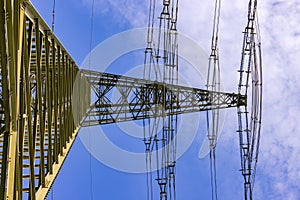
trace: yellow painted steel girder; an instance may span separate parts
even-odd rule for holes
[[[75,139],[80,127],[80,122],[74,124],[72,110],[72,97],[74,80],[79,69],[71,57],[29,1],[17,0],[0,0],[0,38],[1,44],[0,51],[1,75],[0,128],[0,199],[12,200],[23,199],[41,199],[45,198]],[[82,94],[80,111],[76,113],[78,118],[83,118],[89,106],[89,85],[84,77],[79,76],[79,88]]]

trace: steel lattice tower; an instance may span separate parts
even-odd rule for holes
[[[80,70],[72,58],[28,0],[0,0],[0,61],[1,65],[0,84],[0,199],[10,200],[27,198],[32,200],[37,199],[44,199],[49,191],[81,127],[98,125],[133,120],[155,120],[159,114],[165,120],[162,138],[155,138],[145,130],[145,141],[146,152],[150,153],[150,145],[156,145],[162,148],[165,142],[171,142],[176,132],[177,115],[186,113],[216,110],[237,107],[238,117],[238,132],[240,140],[242,173],[244,177],[245,199],[252,199],[252,192],[259,147],[261,116],[261,63],[260,40],[257,27],[256,14],[257,1],[250,0],[249,7],[248,22],[245,31],[238,89],[237,94],[222,92],[216,88],[218,81],[208,81],[207,89],[202,89],[179,86],[177,72],[178,68],[177,45],[176,38],[178,1],[164,0],[160,21],[167,28],[159,34],[163,37],[168,38],[161,55],[152,45],[153,35],[149,34],[145,57],[145,71],[143,79],[134,78],[87,70]],[[166,151],[167,159],[162,160],[164,166],[156,179],[161,188],[160,199],[175,198],[175,190],[169,198],[165,193],[168,181],[175,185],[175,161],[172,157],[173,148]],[[148,69],[147,58],[156,59],[152,64],[154,68],[162,65],[167,72],[161,77],[151,78],[151,73]],[[248,119],[247,99],[250,86],[252,98],[250,119]],[[113,90],[120,93],[119,99],[110,99],[109,92]],[[150,9],[149,19],[154,19],[153,11]],[[95,94],[98,98],[93,102],[90,94]],[[80,94],[82,98],[73,98],[74,93]],[[160,105],[164,112],[159,112],[156,105]],[[172,139],[167,141],[165,135]],[[77,109],[76,113],[71,111]],[[152,26],[150,22],[150,31]],[[247,83],[252,80],[251,84]],[[176,147],[175,143],[172,148]]]

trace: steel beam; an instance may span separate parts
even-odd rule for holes
[[[67,155],[77,135],[80,124],[74,124],[72,114],[72,96],[75,77],[79,70],[72,58],[33,7],[29,1],[5,0],[0,0],[0,10],[1,14],[0,21],[0,61],[1,65],[0,82],[1,89],[0,94],[0,176],[0,199],[12,200],[10,199],[41,199],[45,198]],[[83,106],[80,118],[84,118],[87,109],[90,91],[86,89],[81,91],[87,106]],[[88,84],[83,78],[80,82],[85,88]]]
[[[39,199],[45,198],[66,158],[78,133],[80,127],[133,120],[143,119],[160,115],[164,116],[246,105],[246,96],[229,93],[213,92],[206,90],[166,84],[111,74],[80,70],[66,50],[40,16],[29,1],[17,0],[0,0],[0,88],[0,195],[0,200]],[[116,99],[112,95],[113,91],[117,94]],[[161,111],[153,112],[157,109]]]
[[[166,116],[210,110],[228,108],[246,105],[246,96],[231,93],[217,92],[194,88],[182,86],[165,84],[157,82],[117,75],[86,70],[81,70],[81,72],[88,80],[95,95],[95,97],[87,116],[81,126],[88,126],[113,123],[134,120],[144,119],[148,117]],[[156,107],[159,107],[161,111],[156,113]],[[172,101],[167,100],[172,99]]]

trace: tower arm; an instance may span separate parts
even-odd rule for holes
[[[230,93],[218,92],[183,86],[165,84],[158,82],[105,73],[85,70],[81,70],[81,71],[90,83],[95,95],[91,108],[81,126],[87,126],[112,123],[149,118],[157,116],[166,116],[170,115],[197,112],[201,111],[234,107],[246,105],[246,96]]]

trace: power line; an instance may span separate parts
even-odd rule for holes
[[[94,6],[95,2],[96,1],[92,0],[91,12],[90,27],[90,35],[89,52],[89,57],[88,66],[90,70],[91,68],[91,60],[92,52],[93,34],[94,16]],[[90,151],[89,153],[89,166],[90,184],[90,196],[91,200],[93,200],[94,195],[93,194],[93,181],[92,164],[92,156]],[[89,148],[90,146],[91,138],[89,133]]]
[[[164,86],[167,84],[178,84],[178,52],[177,29],[178,5],[178,0],[170,0],[163,1],[162,10],[158,18],[158,29],[157,38],[154,39],[154,21],[156,1],[154,0],[150,0],[148,24],[147,46],[145,50],[144,71],[144,79],[162,82]],[[168,104],[173,114],[169,116],[164,115],[160,118],[156,117],[152,120],[148,119],[144,120],[144,126],[146,121],[148,122],[148,128],[144,128],[144,140],[146,147],[146,151],[149,151],[149,156],[147,155],[150,159],[154,149],[156,160],[156,178],[160,192],[160,200],[171,199],[176,199],[175,173],[176,155],[176,147],[177,143],[176,139],[178,118],[175,112],[174,112],[176,101],[173,97],[179,96],[170,89],[171,96],[166,99],[163,99],[162,104],[163,107]],[[162,124],[162,130],[158,132],[158,126]],[[158,112],[158,108],[154,107],[154,112]],[[146,159],[146,165],[151,167],[151,163],[147,163]],[[145,103],[149,101],[144,98]],[[148,171],[146,176],[149,176]],[[148,190],[149,192],[149,186],[147,186]]]
[[[252,191],[254,186],[260,142],[260,138],[262,110],[262,65],[261,46],[259,26],[257,16],[257,0],[250,0],[248,6],[248,20],[245,28],[242,49],[241,65],[239,70],[240,76],[238,87],[238,93],[247,95],[250,86],[251,86],[252,100],[249,105],[251,106],[250,119],[249,118],[248,107],[238,107],[237,111],[238,117],[238,131],[240,143],[241,171],[244,178],[244,194],[245,200],[253,200],[253,195]]]
[[[88,66],[89,66],[90,69],[91,67],[91,54],[92,48],[93,38],[93,34],[94,18],[94,6],[95,2],[96,1],[92,0],[91,12],[90,25],[90,34],[89,49],[89,53],[90,53]]]
[[[56,0],[53,0],[53,4],[52,15],[52,32],[54,32],[55,20],[55,12],[56,4]]]
[[[208,90],[216,92],[220,92],[220,78],[219,55],[218,44],[219,30],[219,26],[221,6],[221,0],[215,0],[215,4],[213,22],[213,28],[211,46],[211,53],[209,59],[208,67],[207,82],[206,86]],[[210,145],[210,158],[209,156],[210,161],[211,195],[212,200],[218,200],[217,181],[216,158],[216,148],[218,136],[219,128],[219,108],[217,105],[219,105],[219,100],[217,100],[216,104],[216,110],[207,111],[207,129],[208,133],[207,135]]]

